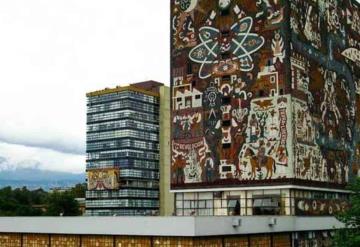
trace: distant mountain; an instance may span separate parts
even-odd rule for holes
[[[85,182],[85,173],[77,174],[39,169],[36,167],[31,167],[29,168],[0,169],[0,187],[4,187],[8,186],[15,187],[21,187],[25,186],[30,189],[44,188],[44,190],[48,190],[55,187],[70,187],[76,184]]]

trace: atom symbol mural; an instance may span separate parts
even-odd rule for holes
[[[220,32],[220,30],[209,26],[205,26],[199,29],[199,38],[201,43],[192,49],[189,54],[189,57],[193,62],[201,64],[199,72],[199,78],[204,79],[210,77],[212,72],[211,71],[212,66],[216,64],[220,64],[220,61],[227,60],[233,61],[237,60],[239,61],[239,65],[238,69],[242,71],[250,71],[255,67],[251,55],[260,49],[264,45],[265,41],[263,37],[254,33],[250,33],[253,23],[253,19],[250,17],[246,17],[233,24],[229,32]],[[228,65],[221,69],[227,69]]]

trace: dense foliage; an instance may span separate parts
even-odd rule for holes
[[[348,187],[353,193],[350,198],[351,207],[344,213],[338,216],[338,219],[346,225],[344,229],[337,230],[334,240],[334,245],[338,247],[360,247],[360,178],[358,178]]]
[[[0,216],[57,216],[61,215],[66,216],[73,216],[80,215],[79,205],[75,198],[81,197],[85,197],[86,186],[82,184],[75,185],[75,187],[68,191],[62,192],[47,192],[41,189],[33,190],[28,190],[26,187],[13,189],[11,187],[7,187],[0,189]]]
[[[44,213],[49,216],[75,216],[80,215],[79,206],[78,202],[75,199],[71,192],[56,192],[49,194],[47,198],[47,211]]]

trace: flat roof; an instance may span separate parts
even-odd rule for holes
[[[114,88],[107,88],[100,90],[89,92],[85,95],[88,97],[92,97],[104,95],[114,93],[125,91],[132,91],[141,93],[147,95],[152,96],[159,97],[158,88],[165,85],[161,83],[154,81],[144,81],[146,82],[141,82],[135,83],[125,86],[117,86]]]
[[[345,226],[334,217],[307,217],[285,216],[250,216],[238,217],[232,216],[222,217],[215,216],[211,217],[0,217],[0,232],[5,233],[31,233],[54,234],[120,235],[139,236],[179,236],[190,237],[213,236],[236,235],[267,233],[296,232],[303,231],[333,230],[335,228],[340,228]]]

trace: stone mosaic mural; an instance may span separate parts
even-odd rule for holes
[[[298,199],[298,197],[295,201],[295,213],[296,215],[307,216],[317,216],[336,215],[340,213],[344,213],[349,206],[348,202],[345,200],[334,199],[330,200],[320,199]]]
[[[171,178],[172,188],[222,186],[246,183],[265,183],[269,181],[288,181],[293,178],[344,185],[352,173],[360,173],[360,167],[357,162],[360,158],[360,148],[356,126],[360,121],[357,117],[360,110],[360,48],[359,5],[353,5],[347,0],[200,0],[172,0],[171,40],[172,132],[172,151]]]
[[[109,190],[118,189],[119,187],[119,170],[117,169],[92,169],[87,172],[88,180],[88,190]]]
[[[306,0],[290,0],[291,49],[291,82],[293,101],[294,142],[294,155],[295,177],[301,179],[343,184],[347,183],[352,175],[358,175],[359,153],[357,146],[359,140],[359,94],[357,90],[360,74],[360,64],[358,58],[360,46],[359,18],[360,6],[353,1],[345,0],[320,0],[316,1]]]

